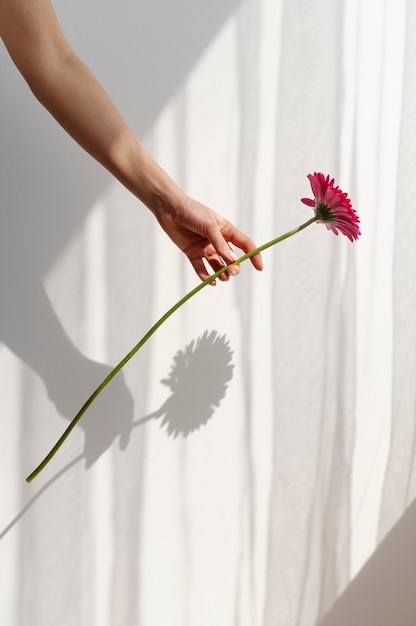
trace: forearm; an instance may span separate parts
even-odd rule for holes
[[[91,72],[75,54],[71,52],[61,59],[46,63],[36,72],[26,77],[30,87],[37,98],[76,141],[109,171],[138,198],[156,213],[165,206],[175,206],[183,202],[184,195],[172,180],[157,164],[147,152],[131,130],[103,88]]]
[[[172,181],[153,161],[130,130],[120,114],[95,77],[75,54],[64,36],[49,0],[0,0],[0,35],[16,65],[39,100],[78,143],[150,207],[154,207],[160,195],[174,196],[180,192]]]

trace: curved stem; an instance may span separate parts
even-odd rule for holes
[[[230,265],[239,264],[272,246],[297,233],[316,221],[317,217],[313,217],[302,225],[292,230],[245,254],[232,263],[223,267],[204,281],[200,283],[166,312],[149,330],[125,357],[114,368],[101,383],[87,400],[73,419],[67,428],[50,451],[36,468],[26,479],[29,484],[44,468],[57,452],[86,411],[92,403],[108,384],[124,366],[140,349],[164,322],[187,301],[202,289],[209,284],[227,270]]]

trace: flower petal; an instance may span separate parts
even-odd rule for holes
[[[301,198],[301,202],[302,202],[307,205],[314,208],[315,206],[315,201],[311,199],[307,198]]]
[[[361,233],[359,227],[359,218],[355,211],[352,207],[351,202],[347,195],[335,185],[334,179],[319,172],[313,174],[309,174],[308,177],[314,197],[314,201],[304,197],[300,200],[305,204],[315,208],[316,217],[319,223],[324,223],[326,227],[337,235],[339,231],[346,236],[352,241],[357,240]]]

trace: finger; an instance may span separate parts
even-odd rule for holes
[[[224,261],[216,254],[210,254],[205,257],[208,263],[212,269],[214,273],[224,269],[224,272],[219,276],[219,280],[225,282],[229,280],[231,274],[224,268],[226,267]]]
[[[226,264],[228,266],[224,273],[220,275],[220,280],[226,281],[231,276],[235,276],[239,274],[240,270],[239,264],[230,265],[230,262],[237,259],[237,254],[232,250],[227,243],[227,252],[232,261],[225,260],[222,256],[217,254],[217,252],[212,244],[211,244],[204,249],[205,257],[212,268],[214,272],[216,272],[223,268]]]
[[[201,281],[204,281],[210,277],[210,274],[209,274],[205,265],[202,259],[203,258],[192,258],[188,257],[194,269],[199,277]],[[216,282],[214,279],[210,284],[214,286],[215,286]]]
[[[236,254],[232,249],[227,241],[216,223],[212,223],[208,225],[206,236],[214,248],[216,252],[219,256],[227,265],[233,262],[238,258]],[[235,229],[231,224],[227,222],[225,227],[224,232]]]
[[[230,246],[228,242],[234,245],[246,253],[253,251],[256,247],[254,242],[240,230],[231,223],[227,221],[220,231],[217,224],[213,225],[211,224],[209,228],[208,237],[212,244],[215,248],[217,253],[222,257],[228,265],[238,258]],[[261,255],[259,252],[250,259],[253,266],[260,271],[264,268]]]
[[[240,266],[239,264],[235,264],[233,265],[229,265],[227,268],[226,273],[230,276],[237,276],[240,272]]]
[[[240,249],[245,253],[248,253],[254,250],[256,247],[255,243],[252,240],[236,227],[232,226],[231,231],[228,236],[228,241]],[[250,258],[251,263],[257,270],[261,271],[263,267],[262,255],[259,253]]]

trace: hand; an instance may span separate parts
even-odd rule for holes
[[[234,245],[245,253],[252,251],[256,247],[253,241],[231,223],[211,209],[186,196],[181,205],[175,210],[163,210],[155,213],[161,226],[172,240],[187,256],[196,272],[202,281],[210,277],[205,261],[214,273],[239,258],[229,245]],[[236,275],[240,272],[240,268],[237,264],[229,267],[226,272],[220,275],[220,280],[227,281],[231,275]],[[252,265],[258,270],[262,270],[263,266],[261,255],[257,254],[251,258]]]

